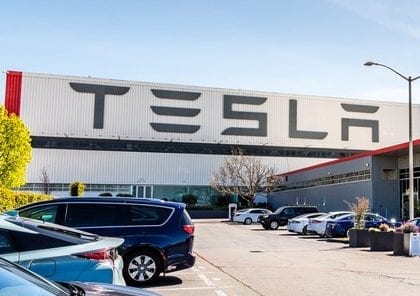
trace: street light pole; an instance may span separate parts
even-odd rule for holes
[[[384,67],[390,70],[395,73],[408,82],[409,90],[409,100],[408,104],[409,112],[409,153],[408,157],[409,175],[409,218],[410,220],[414,218],[414,181],[413,154],[413,150],[412,127],[412,92],[411,88],[412,86],[412,82],[420,78],[420,76],[413,78],[410,76],[406,77],[390,67],[382,64],[368,61],[363,65],[368,66],[374,66],[372,65]]]

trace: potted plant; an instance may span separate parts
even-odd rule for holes
[[[403,224],[398,228],[397,228],[394,234],[393,245],[393,255],[400,256],[408,256],[409,254],[410,237],[410,233],[415,233],[419,232],[419,229],[413,224],[409,222],[407,222]]]
[[[369,229],[370,233],[370,243],[371,251],[393,251],[394,229],[390,228],[388,224],[382,223],[384,224],[380,224],[378,228],[373,228]]]
[[[350,229],[349,234],[349,247],[370,247],[370,236],[369,232],[365,227],[365,223],[364,218],[369,209],[369,200],[364,197],[356,197],[357,203],[346,203],[349,205],[349,209],[355,213],[354,222],[354,228]]]

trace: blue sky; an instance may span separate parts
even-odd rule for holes
[[[10,70],[118,79],[277,92],[284,93],[407,102],[407,83],[384,67],[363,67],[364,61],[371,60],[388,65],[405,75],[420,76],[420,1],[410,0],[229,0],[75,0],[71,1],[61,0],[0,0],[0,71]],[[413,82],[413,103],[420,104],[420,82]],[[5,73],[0,77],[0,97],[4,97]]]

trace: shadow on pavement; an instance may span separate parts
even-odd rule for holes
[[[182,284],[182,280],[180,278],[173,276],[159,276],[155,282],[148,285],[135,286],[135,287],[144,288],[149,288],[165,286],[169,286],[178,285]]]

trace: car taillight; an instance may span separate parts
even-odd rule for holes
[[[315,224],[321,223],[321,221],[317,220],[312,220],[312,223]]]
[[[76,256],[94,260],[114,260],[117,258],[118,254],[117,250],[115,249],[102,249],[104,250],[99,250],[92,252],[88,252],[76,254]]]
[[[194,234],[195,228],[195,226],[191,224],[187,224],[189,225],[183,225],[182,227],[185,232],[189,234]]]

